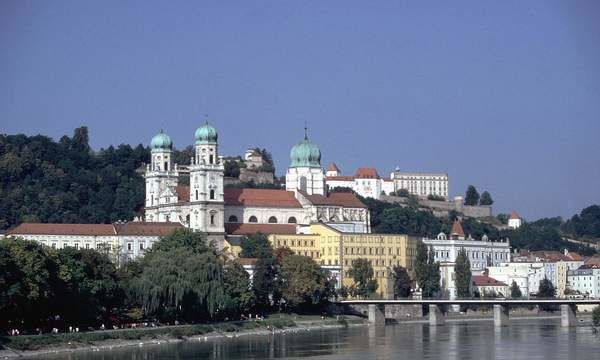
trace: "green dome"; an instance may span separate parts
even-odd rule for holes
[[[218,138],[218,134],[215,128],[210,125],[206,122],[205,124],[200,127],[196,130],[195,135],[196,144],[216,143]]]
[[[291,164],[290,167],[309,167],[320,168],[321,153],[317,145],[312,143],[305,135],[305,138],[294,146],[291,150],[290,155]]]
[[[160,133],[154,136],[151,141],[151,148],[154,149],[171,149],[173,144],[169,136],[166,134],[161,130]]]

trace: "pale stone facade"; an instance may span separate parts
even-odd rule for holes
[[[448,200],[449,188],[448,173],[430,173],[408,172],[404,172],[397,169],[397,170],[392,173],[392,177],[394,184],[395,191],[402,189],[406,189],[411,194],[426,197],[429,195],[441,196]]]

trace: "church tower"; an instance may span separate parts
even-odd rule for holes
[[[160,213],[158,210],[158,204],[164,204],[177,203],[177,199],[176,188],[178,184],[178,176],[177,165],[172,162],[172,142],[169,136],[161,130],[160,133],[153,137],[151,141],[151,163],[147,166],[145,174],[146,192],[145,208],[146,210],[146,221],[155,222],[161,222],[178,221],[174,219],[167,213]]]
[[[323,170],[320,163],[321,158],[321,154],[318,146],[309,140],[305,129],[305,136],[303,140],[298,143],[291,149],[290,156],[291,163],[286,175],[286,190],[291,191],[295,191],[300,190],[305,192],[310,195],[316,194],[325,195],[325,183]]]
[[[218,152],[218,135],[216,129],[207,123],[198,128],[195,133],[195,154],[190,166],[190,228],[196,231],[207,233],[209,242],[213,242],[218,248],[222,247],[224,236],[224,193],[223,186],[224,166],[221,157]]]

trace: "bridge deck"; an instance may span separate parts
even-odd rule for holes
[[[427,304],[441,305],[524,305],[600,305],[600,299],[583,299],[579,300],[573,299],[512,299],[508,300],[502,299],[458,299],[454,300],[444,299],[400,299],[398,300],[345,300],[334,302],[335,304],[344,305],[366,305],[370,304],[385,305],[429,305]]]

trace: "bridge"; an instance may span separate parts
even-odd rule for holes
[[[385,305],[429,305],[429,325],[434,326],[442,325],[446,322],[440,306],[449,305],[489,305],[493,307],[494,321],[494,326],[507,326],[509,323],[509,312],[510,306],[558,305],[561,311],[561,325],[564,327],[576,326],[576,305],[600,305],[600,299],[593,300],[589,299],[458,299],[454,300],[446,299],[400,299],[398,300],[345,300],[336,302],[335,305],[367,305],[369,323],[379,325],[385,323]]]

